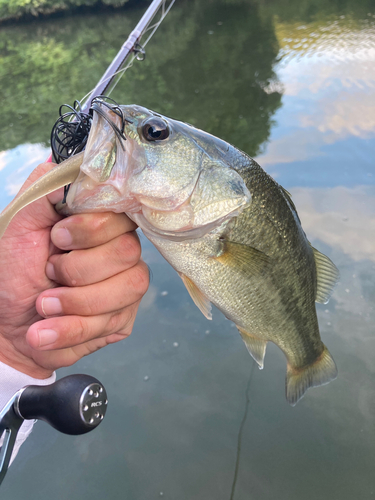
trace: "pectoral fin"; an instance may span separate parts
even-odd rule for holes
[[[270,263],[270,258],[262,252],[252,247],[234,242],[223,240],[222,243],[222,250],[220,254],[214,258],[219,262],[224,265],[235,268],[242,271],[246,274],[252,275],[257,274],[257,275],[262,273]]]
[[[196,305],[207,319],[212,320],[211,304],[207,297],[202,293],[192,280],[182,273],[179,273],[180,276],[192,299]]]
[[[259,369],[263,369],[264,363],[264,358],[266,350],[267,341],[255,337],[247,332],[241,327],[237,326],[243,340],[250,354],[253,358],[259,365]]]
[[[338,281],[340,277],[339,272],[337,268],[329,258],[323,254],[313,247],[312,248],[314,255],[317,273],[317,283],[316,302],[326,304],[329,300],[334,288]]]

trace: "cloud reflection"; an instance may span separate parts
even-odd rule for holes
[[[355,261],[360,261],[364,259],[375,261],[375,188],[367,186],[358,186],[354,188],[349,188],[340,186],[332,188],[292,188],[292,193],[303,227],[309,239],[318,239],[334,249],[339,250],[350,257]]]
[[[40,163],[44,162],[49,154],[49,150],[39,144],[25,144],[11,150],[0,152],[0,210],[2,210],[13,198],[18,192],[22,185],[30,174],[36,167]]]
[[[276,30],[281,48],[280,54],[282,58],[276,72],[284,88],[283,106],[275,116],[275,120],[278,125],[273,129],[269,146],[265,154],[259,157],[260,165],[273,165],[304,160],[321,155],[324,146],[333,144],[338,141],[352,138],[367,139],[375,137],[375,23],[366,19],[356,24],[349,20],[342,19],[319,26],[313,23],[307,26],[279,25]]]
[[[4,152],[0,152],[0,171],[4,169],[7,165],[6,158],[6,152],[2,151]]]

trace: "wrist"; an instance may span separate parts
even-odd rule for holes
[[[12,367],[1,362],[0,363],[0,381],[1,385],[0,400],[0,408],[4,407],[5,405],[18,390],[28,385],[48,385],[53,383],[56,379],[56,375],[54,371],[51,376],[45,379],[38,379],[18,371]]]

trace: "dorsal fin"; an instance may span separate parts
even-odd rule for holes
[[[298,219],[299,222],[301,223],[300,219],[298,215],[297,210],[294,203],[292,199],[292,195],[283,187],[279,185],[284,195]]]
[[[266,350],[267,341],[257,338],[250,334],[242,328],[236,325],[247,348],[250,354],[257,363],[260,369],[263,369],[265,352]]]
[[[184,284],[192,299],[196,305],[207,319],[212,320],[211,304],[207,297],[203,294],[193,281],[184,274],[179,272],[179,274]]]
[[[339,272],[337,268],[331,260],[326,256],[313,247],[312,248],[314,255],[317,273],[317,283],[316,302],[326,304],[329,300],[334,288],[338,281],[340,277]]]
[[[294,204],[292,200],[292,196],[290,192],[286,190],[283,186],[279,185],[282,190],[290,203],[293,204],[294,209],[295,208]]]

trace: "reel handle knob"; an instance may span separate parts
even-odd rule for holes
[[[87,433],[97,427],[104,417],[106,412],[108,400],[104,386],[94,377],[82,374],[75,374],[63,378],[50,385],[44,386],[27,386],[20,394],[14,406],[16,412],[24,419],[38,419],[46,422],[59,431],[66,434],[75,435]]]

